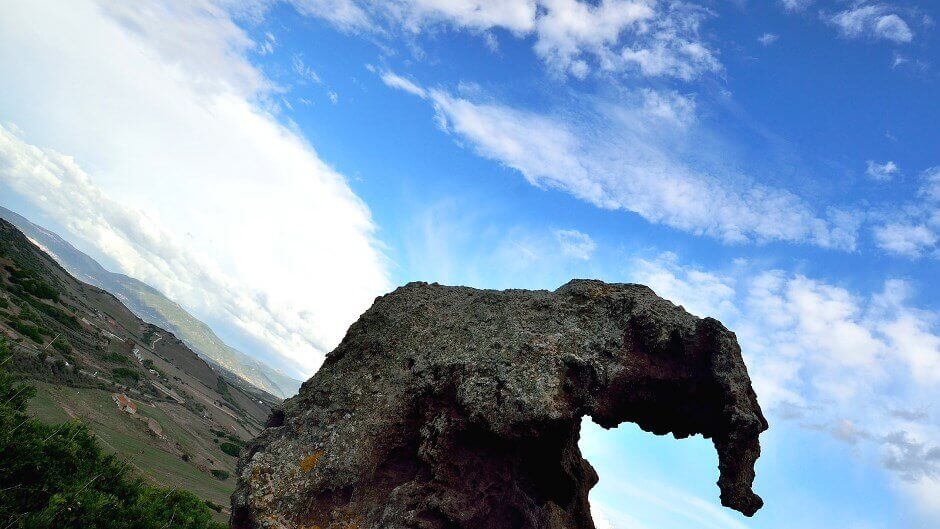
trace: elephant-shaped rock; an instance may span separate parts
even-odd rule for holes
[[[301,391],[272,414],[266,429],[242,451],[232,509],[232,529],[594,529],[587,494],[599,478],[578,448],[581,419],[586,416],[607,429],[629,421],[650,432],[680,438],[700,434],[712,440],[719,456],[719,489],[722,504],[752,516],[763,504],[751,488],[760,451],[758,435],[768,427],[754,392],[734,334],[715,319],[695,317],[641,285],[575,279],[554,292],[521,290],[492,291],[413,282],[375,300]]]

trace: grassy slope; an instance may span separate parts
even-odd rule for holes
[[[234,477],[221,481],[196,466],[197,462],[210,458],[215,462],[215,468],[224,469],[234,476],[235,458],[222,453],[217,444],[203,441],[214,436],[207,431],[188,431],[172,420],[162,409],[139,405],[139,419],[119,410],[112,401],[110,392],[95,389],[63,387],[33,380],[38,395],[29,404],[29,413],[50,424],[59,423],[69,420],[79,420],[87,424],[104,448],[115,453],[134,468],[139,474],[157,485],[182,488],[224,507],[228,508],[230,495],[234,489]],[[167,441],[158,440],[150,433],[145,422],[149,418],[155,419],[163,428]],[[184,461],[171,447],[179,443],[187,453],[193,454],[191,462]]]

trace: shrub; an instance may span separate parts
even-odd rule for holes
[[[10,278],[12,282],[20,286],[22,290],[38,298],[47,299],[58,301],[59,297],[58,291],[53,287],[27,270],[13,269],[8,268],[11,274]]]
[[[130,361],[128,357],[124,355],[117,353],[110,353],[104,356],[104,358],[107,361],[114,363],[124,364],[128,364]]]
[[[42,331],[37,327],[31,324],[18,320],[14,320],[11,324],[11,326],[24,336],[39,344],[43,343]]]
[[[58,337],[52,344],[54,348],[64,354],[64,355],[70,353],[71,349],[72,349],[70,344],[67,339],[62,337]]]
[[[229,442],[222,442],[219,446],[222,451],[227,454],[234,457],[238,457],[240,453],[241,447],[233,443]]]
[[[213,476],[217,479],[221,481],[225,481],[230,477],[230,473],[224,470],[212,469],[211,472]]]
[[[81,327],[77,318],[73,315],[57,307],[38,301],[30,299],[29,301],[31,305],[63,325],[74,330],[80,330]]]
[[[130,379],[136,382],[140,380],[141,376],[139,372],[127,368],[120,367],[112,369],[112,373],[115,377],[125,379]]]

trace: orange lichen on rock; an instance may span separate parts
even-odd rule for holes
[[[316,465],[319,459],[323,456],[325,452],[321,451],[317,451],[312,454],[304,458],[300,463],[300,467],[303,472],[310,472]]]

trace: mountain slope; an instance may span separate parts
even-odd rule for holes
[[[143,320],[173,332],[198,354],[206,359],[259,388],[281,398],[286,398],[296,394],[301,382],[226,344],[204,323],[152,287],[134,278],[107,270],[95,260],[79,250],[56,234],[1,206],[0,217],[14,225],[76,278],[112,293]]]
[[[244,443],[258,433],[278,400],[225,373],[215,370],[173,334],[138,318],[112,294],[77,280],[8,222],[0,220],[0,338],[8,341],[15,356],[7,367],[29,377],[40,392],[30,405],[33,414],[51,422],[74,418],[85,422],[106,448],[116,453],[144,477],[162,486],[182,486],[217,505],[226,506],[234,484],[235,457]]]

